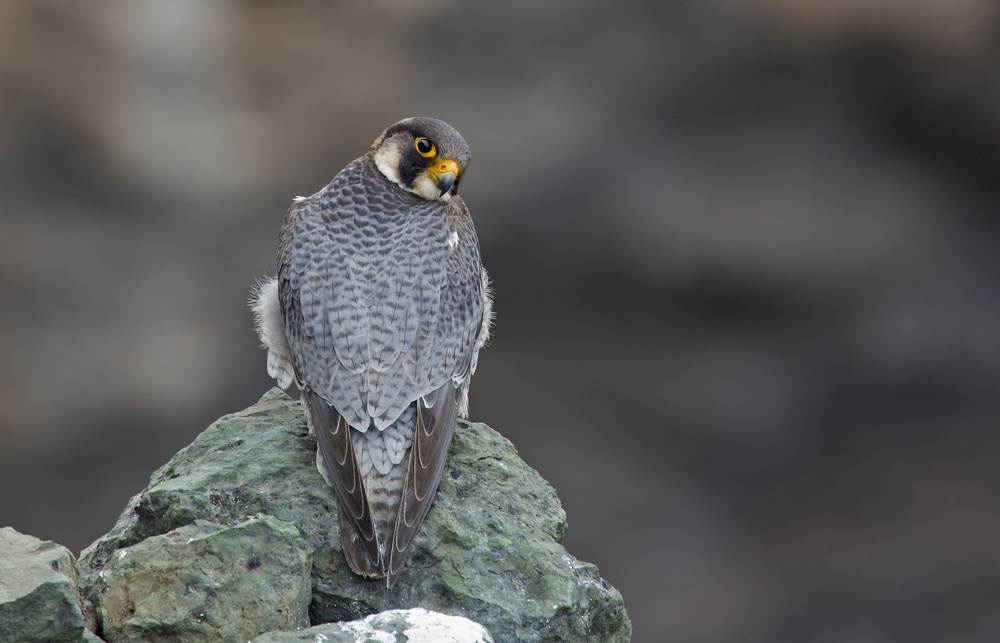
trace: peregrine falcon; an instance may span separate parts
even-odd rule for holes
[[[470,159],[469,147],[460,134],[445,122],[429,118],[408,118],[385,129],[365,155],[348,164],[326,187],[310,197],[295,197],[279,235],[278,274],[257,286],[252,303],[256,329],[267,351],[267,371],[285,389],[296,383],[302,392],[308,422],[317,439],[317,468],[336,494],[342,547],[351,569],[358,575],[387,578],[387,587],[394,585],[435,495],[458,416],[467,416],[469,381],[476,369],[478,353],[488,339],[492,313],[492,300],[471,216],[457,189]]]

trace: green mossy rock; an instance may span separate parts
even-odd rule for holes
[[[77,593],[78,566],[76,560],[68,549],[57,544],[21,534],[10,527],[0,528],[0,640],[21,643],[78,643],[82,641],[97,641],[96,637],[85,629],[85,620]]]
[[[261,633],[273,630],[292,630],[309,626],[308,607],[310,600],[310,550],[295,526],[265,515],[229,527],[201,520],[116,551],[98,576],[94,601],[105,639],[110,643],[138,643],[163,639],[195,643],[242,643]]]

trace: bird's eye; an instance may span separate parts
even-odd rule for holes
[[[420,137],[415,140],[415,148],[423,157],[431,157],[435,155],[436,149],[434,144],[426,137]]]

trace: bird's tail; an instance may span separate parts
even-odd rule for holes
[[[389,549],[396,526],[408,459],[404,459],[400,464],[394,466],[385,474],[380,474],[373,467],[365,478],[367,494],[375,527],[378,546],[382,566],[378,576],[384,576],[388,573],[389,555]]]

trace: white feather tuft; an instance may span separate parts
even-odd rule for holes
[[[495,316],[493,309],[493,290],[487,273],[484,268],[481,273],[481,285],[484,295],[484,304],[481,325],[473,348],[468,377],[463,382],[455,381],[456,385],[460,388],[461,396],[459,402],[459,417],[468,418],[469,406],[469,381],[477,369],[479,352],[489,340],[491,327]]]
[[[257,282],[253,287],[250,305],[254,316],[254,326],[263,346],[267,351],[267,373],[275,379],[282,389],[289,389],[295,381],[294,368],[281,317],[278,290],[277,277],[272,277]]]
[[[474,345],[470,369],[470,375],[475,373],[477,367],[479,350],[485,346],[489,339],[491,329],[495,315],[493,308],[493,290],[487,273],[484,268],[481,273],[481,282],[484,295],[484,303],[482,320],[478,335]]]

